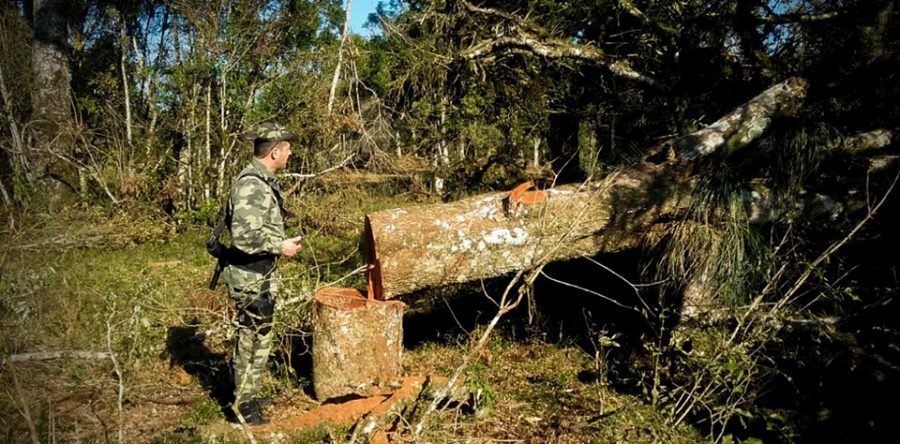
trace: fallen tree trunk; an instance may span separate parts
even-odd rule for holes
[[[636,246],[645,230],[657,220],[687,207],[695,184],[694,167],[699,161],[712,155],[727,155],[757,139],[776,116],[796,109],[805,97],[806,81],[794,78],[771,87],[706,128],[666,142],[656,147],[637,165],[592,183],[556,187],[542,192],[486,194],[450,203],[381,211],[367,215],[365,225],[369,267],[369,290],[376,299],[387,299],[425,288],[493,277],[542,263],[619,250]]]

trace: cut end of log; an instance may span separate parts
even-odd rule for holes
[[[373,300],[371,293],[368,297],[365,293],[359,290],[351,288],[335,287],[325,287],[318,290],[315,295],[315,300],[320,304],[339,310],[347,311],[365,309],[369,306],[389,304],[406,305],[399,301],[395,301]]]
[[[377,256],[377,251],[370,220],[367,215],[365,218],[365,237],[367,256],[367,267],[366,271],[368,300],[384,300],[383,292],[381,266]]]
[[[327,287],[321,289],[316,293],[315,298],[318,303],[340,310],[352,310],[365,308],[367,303],[367,299],[361,291],[351,288]]]

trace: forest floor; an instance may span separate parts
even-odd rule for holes
[[[5,245],[0,260],[0,355],[26,357],[23,361],[4,363],[0,372],[4,401],[0,406],[0,440],[7,442],[240,442],[246,438],[229,420],[231,342],[227,325],[232,310],[222,285],[215,292],[206,289],[214,261],[203,248],[213,213],[196,212],[178,223],[151,212],[126,211],[109,208],[61,208],[53,214],[20,215],[15,232],[6,231],[0,239]],[[673,426],[635,390],[615,388],[607,383],[602,355],[563,337],[548,339],[546,331],[506,322],[465,369],[462,385],[472,396],[467,401],[429,416],[423,440],[434,442],[693,442],[704,439],[701,432],[687,425]],[[264,386],[276,403],[267,411],[273,423],[254,434],[260,442],[345,442],[352,424],[324,421],[312,427],[291,420],[321,406],[311,395],[307,336],[309,299],[315,288],[339,282],[343,286],[364,288],[363,276],[354,270],[364,263],[358,240],[365,212],[422,202],[416,195],[369,192],[359,188],[340,192],[320,188],[294,200],[306,238],[301,256],[282,265],[285,287],[278,314],[280,344],[274,354]],[[476,290],[461,288],[420,295],[423,303],[412,305],[405,340],[404,371],[410,375],[448,377],[463,360],[471,337],[494,315]],[[87,350],[95,355],[28,359],[25,353]]]

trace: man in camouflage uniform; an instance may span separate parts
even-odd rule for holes
[[[254,157],[235,179],[231,189],[227,207],[226,219],[232,241],[231,254],[222,274],[231,297],[235,300],[238,316],[237,342],[233,362],[235,389],[235,405],[248,424],[258,425],[266,422],[261,410],[266,401],[259,397],[262,374],[265,370],[272,343],[272,325],[276,296],[280,290],[276,268],[278,256],[293,257],[299,249],[300,237],[286,239],[284,224],[285,213],[280,184],[274,173],[285,168],[291,152],[291,142],[296,140],[296,136],[282,127],[274,124],[262,124],[256,131],[254,141]]]

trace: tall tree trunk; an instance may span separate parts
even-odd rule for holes
[[[145,153],[148,158],[150,156],[152,147],[155,140],[155,133],[159,112],[154,93],[156,85],[156,70],[152,69],[148,75],[147,82],[147,95],[146,99],[149,110],[150,117],[150,121],[147,132],[146,138]],[[157,49],[155,66],[159,66],[161,58],[164,53],[166,38],[166,32],[169,26],[169,14],[167,9],[163,14],[162,23],[159,32],[159,45]],[[143,58],[146,64],[149,56],[146,53]],[[149,48],[149,42],[144,48]],[[161,155],[161,159],[166,158]]]
[[[337,86],[340,78],[340,72],[342,67],[344,47],[348,37],[351,7],[351,0],[346,1],[345,18],[342,31],[342,37],[339,47],[338,58],[332,80],[327,106],[327,112],[329,116],[331,114],[336,93]]]
[[[183,121],[185,144],[179,153],[178,164],[178,176],[179,188],[181,192],[179,199],[182,202],[181,209],[185,210],[191,207],[192,203],[192,168],[193,164],[192,135],[190,128],[191,123],[185,118]]]
[[[224,193],[224,185],[227,155],[230,149],[225,147],[225,142],[228,132],[228,128],[226,118],[227,86],[226,86],[228,71],[223,68],[220,78],[220,83],[218,91],[219,97],[219,133],[222,136],[219,142],[219,152],[216,173],[215,193],[220,194]]]
[[[71,106],[71,75],[69,67],[69,53],[67,13],[65,9],[68,4],[67,0],[33,0],[33,19],[34,41],[32,51],[32,64],[34,78],[32,96],[32,115],[33,127],[37,142],[36,147],[43,150],[54,149],[48,145],[53,141],[64,144],[69,141],[59,137],[61,130],[70,124],[72,119]],[[33,170],[39,176],[45,174],[50,156],[36,155],[28,158],[34,159]]]
[[[445,95],[441,100],[441,109],[439,125],[440,136],[437,145],[437,151],[435,160],[436,172],[434,182],[435,192],[442,193],[444,189],[445,176],[447,172],[447,166],[449,166],[449,152],[446,131],[446,124],[448,101]]]
[[[127,71],[127,62],[129,50],[128,37],[126,33],[126,28],[124,18],[122,18],[121,28],[120,43],[121,56],[120,57],[120,66],[123,90],[124,94],[125,118],[126,140],[130,147],[132,143],[132,120],[129,81]]]
[[[211,163],[211,155],[212,151],[211,142],[211,117],[212,99],[211,92],[212,86],[211,83],[207,85],[206,92],[206,100],[205,137],[205,148],[203,156],[204,164],[201,168],[204,191],[204,199],[209,200],[211,196],[211,184],[207,173]]]

